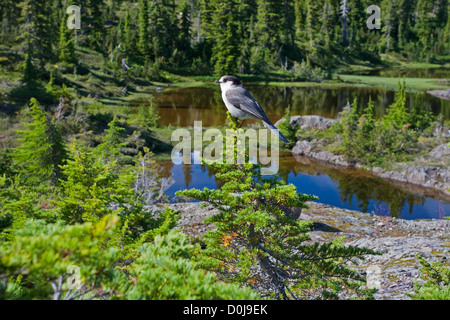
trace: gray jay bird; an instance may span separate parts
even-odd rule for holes
[[[270,129],[280,140],[286,143],[290,143],[271,122],[260,105],[244,87],[243,87],[239,78],[232,76],[223,76],[220,80],[215,81],[221,85],[222,97],[224,102],[228,110],[232,116],[241,120],[252,119],[257,119],[262,121],[264,125]]]

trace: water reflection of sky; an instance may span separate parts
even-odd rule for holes
[[[362,203],[358,200],[356,195],[352,195],[350,199],[343,199],[340,193],[338,184],[332,180],[329,176],[324,175],[320,176],[309,176],[305,174],[300,174],[296,176],[292,173],[289,176],[288,182],[298,186],[300,192],[308,194],[313,194],[319,197],[319,202],[342,208],[354,210],[363,211]],[[439,203],[444,211],[449,215],[450,213],[450,204],[443,204],[436,200],[430,198],[426,198],[424,203],[420,204],[413,204],[405,203],[397,216],[406,219],[435,219],[439,218]],[[376,201],[372,199],[369,202],[366,212],[373,212],[379,215],[392,215],[388,205],[382,201]],[[412,214],[410,212],[412,205]]]
[[[415,190],[411,191],[409,187],[396,185],[360,173],[326,168],[312,164],[296,161],[291,155],[280,160],[280,176],[297,186],[300,192],[319,196],[320,202],[339,207],[375,213],[381,215],[394,215],[407,219],[439,218],[444,215],[450,217],[450,204],[441,204],[434,195],[424,196],[424,190]],[[389,105],[394,102],[395,92],[384,88],[287,88],[260,86],[248,86],[254,96],[264,107],[267,114],[274,122],[283,117],[286,107],[290,106],[293,115],[307,115],[312,114],[335,118],[347,102],[357,98],[360,105],[365,105],[370,98],[374,101],[376,117],[382,116]],[[221,126],[225,124],[226,115],[219,88],[188,88],[169,91],[155,97],[155,103],[161,116],[160,124],[164,126],[176,126],[191,127],[195,121],[202,121],[204,127]],[[176,191],[188,188],[217,188],[217,182],[211,170],[201,165],[183,166],[170,163],[166,168],[174,177],[175,183],[168,191],[168,196],[173,197]],[[445,119],[450,119],[450,101],[443,100],[424,93],[408,93],[407,105],[411,106],[420,103],[424,109],[431,110],[436,114],[442,113]],[[255,122],[247,121],[245,126],[251,126]]]
[[[444,216],[450,216],[450,204],[446,204],[432,198],[404,192],[398,187],[385,182],[379,185],[380,193],[376,192],[375,193],[366,195],[348,188],[345,184],[346,178],[336,178],[335,172],[329,175],[325,174],[312,175],[305,173],[294,172],[292,169],[287,175],[281,174],[288,182],[297,186],[299,193],[315,195],[319,197],[319,202],[342,208],[367,212],[385,216],[392,215],[410,220],[419,219],[438,219]],[[173,176],[175,182],[167,192],[167,194],[171,200],[175,199],[175,192],[181,190],[188,188],[202,189],[206,187],[212,189],[217,188],[217,182],[213,173],[204,166],[198,165],[174,165],[170,164],[170,172]],[[381,200],[384,194],[389,196],[385,201]],[[355,188],[359,188],[356,182]],[[397,207],[399,209],[390,209]],[[394,210],[399,213],[395,214]],[[351,182],[354,177],[349,180]]]

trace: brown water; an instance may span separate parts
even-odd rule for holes
[[[247,87],[262,106],[269,117],[274,123],[283,117],[286,107],[291,106],[291,115],[318,115],[329,118],[336,118],[349,101],[351,104],[356,96],[360,105],[366,105],[370,97],[374,103],[376,118],[384,115],[387,107],[394,102],[395,92],[382,88],[341,88],[337,89],[323,88],[307,88],[255,86],[248,85]],[[163,126],[169,126],[193,127],[194,121],[202,121],[204,127],[223,126],[226,120],[226,109],[221,98],[220,89],[216,88],[194,88],[176,89],[165,92],[156,96],[154,101],[161,117],[159,124]],[[425,109],[430,110],[436,115],[442,113],[446,119],[450,119],[450,101],[443,100],[425,93],[412,93],[407,95],[407,104],[409,108],[419,102]],[[255,121],[249,121],[246,125],[253,125]]]

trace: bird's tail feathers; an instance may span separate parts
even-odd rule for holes
[[[263,121],[263,124],[271,130],[279,139],[285,143],[289,144],[289,142],[281,133],[278,128],[277,128],[271,123],[270,123]]]

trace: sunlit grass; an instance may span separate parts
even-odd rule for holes
[[[396,90],[400,78],[392,77],[381,77],[357,75],[339,75],[340,81],[326,81],[318,83],[314,82],[274,82],[264,83],[268,85],[284,87],[315,87],[332,88],[355,87],[376,87],[387,88],[392,90]],[[446,81],[438,79],[416,78],[405,78],[406,84],[406,88],[408,92],[417,91],[423,91],[444,89],[448,89],[449,83]]]

